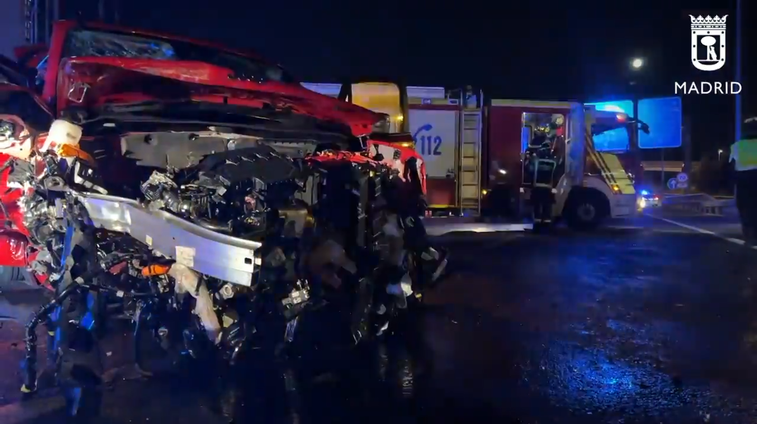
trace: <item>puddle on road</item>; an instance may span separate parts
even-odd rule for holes
[[[637,413],[648,414],[670,408],[691,407],[694,399],[710,395],[708,390],[684,388],[672,377],[649,366],[638,366],[625,361],[612,359],[602,349],[588,348],[569,343],[553,342],[547,349],[538,369],[529,370],[524,373],[534,384],[539,386],[555,403],[563,406],[597,412],[628,409]]]

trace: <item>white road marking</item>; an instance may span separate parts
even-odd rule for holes
[[[644,229],[644,226],[640,225],[630,224],[610,224],[605,226],[605,228],[608,228],[618,230],[639,230]]]
[[[656,219],[694,231],[699,233],[713,236],[729,242],[743,246],[745,243],[745,241],[741,239],[726,237],[715,232],[694,226],[668,219],[651,215],[646,215],[652,218]],[[754,249],[757,250],[757,246],[750,246]]]

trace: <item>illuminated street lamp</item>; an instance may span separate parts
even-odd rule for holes
[[[640,70],[645,66],[645,61],[640,57],[631,58],[630,65],[633,74],[630,77],[630,85],[632,89],[633,103],[633,119],[638,120],[639,118],[639,109],[638,109],[640,97],[642,93],[637,79],[641,79],[644,73]],[[638,143],[639,138],[638,125],[634,122],[634,135],[633,137],[635,146],[633,148],[636,159],[640,160],[640,155]],[[663,156],[661,177],[663,186],[664,186],[664,158]],[[661,152],[665,151],[662,148]]]
[[[720,163],[721,159],[721,158],[723,151],[724,150],[720,149],[718,151],[718,160]]]

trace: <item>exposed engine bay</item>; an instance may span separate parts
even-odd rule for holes
[[[232,364],[241,352],[254,346],[254,338],[263,316],[278,316],[284,344],[292,341],[301,315],[309,309],[340,301],[349,313],[350,331],[355,341],[382,334],[395,308],[405,308],[414,288],[419,291],[420,252],[415,257],[406,249],[402,224],[394,206],[400,181],[396,172],[363,153],[316,148],[311,153],[292,158],[292,142],[279,145],[246,137],[241,144],[208,152],[204,144],[197,154],[193,149],[155,146],[154,155],[129,146],[130,134],[121,138],[120,164],[130,164],[114,174],[113,156],[87,146],[87,141],[50,141],[51,148],[38,154],[30,161],[13,161],[13,184],[27,189],[19,202],[32,241],[41,252],[34,264],[35,269],[50,276],[60,294],[55,302],[62,303],[71,292],[98,292],[120,303],[139,331],[147,332],[163,349],[186,352],[198,357],[215,350]],[[27,333],[29,349],[35,348],[35,335]],[[31,375],[25,385],[35,387]],[[43,319],[39,316],[30,331]]]
[[[349,344],[381,336],[402,312],[421,300],[424,287],[442,272],[447,258],[427,244],[421,221],[425,184],[422,161],[413,149],[389,139],[372,138],[383,126],[380,114],[306,90],[278,66],[256,56],[217,45],[134,30],[73,21],[55,23],[47,57],[35,50],[36,63],[2,64],[0,74],[0,142],[3,226],[0,245],[5,247],[6,265],[28,268],[29,284],[43,286],[52,297],[27,324],[22,392],[27,396],[37,391],[37,326],[47,327],[47,366],[65,397],[69,415],[88,416],[92,406],[99,405],[104,373],[97,343],[120,322],[132,327],[133,356],[138,370],[147,377],[159,372],[148,353],[158,351],[170,366],[184,361],[211,360],[202,364],[230,368],[249,352],[265,352],[266,359],[278,365],[297,355],[292,341],[309,329],[298,324],[325,311],[339,316],[326,330],[345,334]],[[385,157],[368,147],[378,142]]]

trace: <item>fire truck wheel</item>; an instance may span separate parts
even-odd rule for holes
[[[572,193],[567,205],[564,215],[570,228],[578,230],[591,230],[596,228],[609,213],[609,206],[608,201],[600,192],[593,190],[587,190],[582,192]]]

